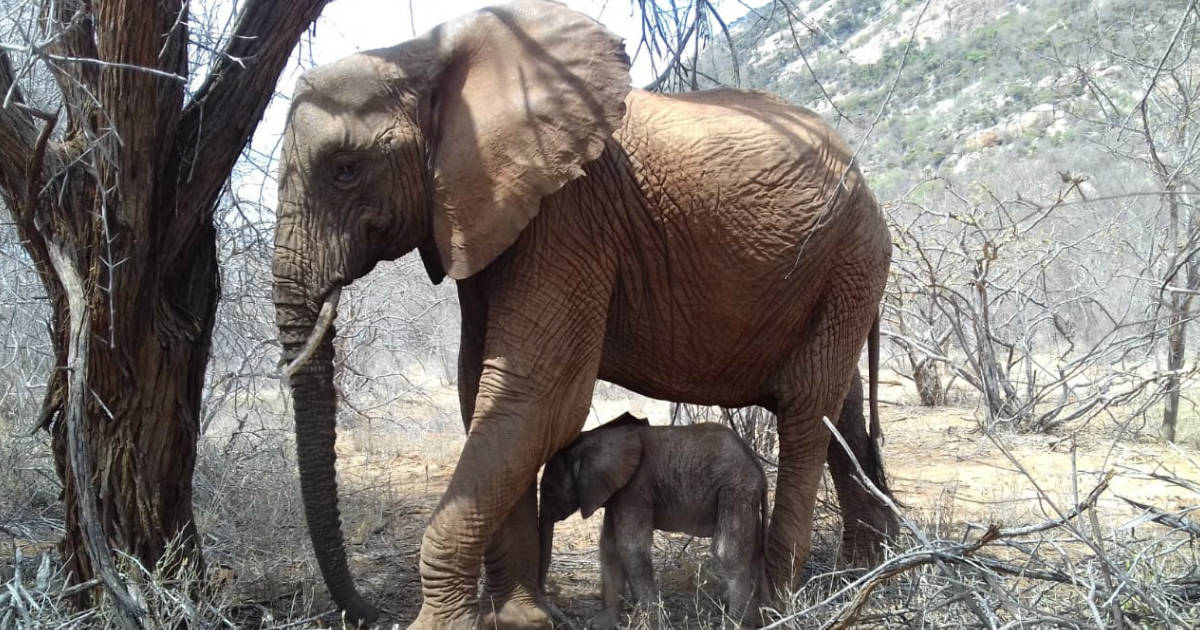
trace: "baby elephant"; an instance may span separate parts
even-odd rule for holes
[[[730,612],[739,619],[756,610],[763,579],[763,549],[767,519],[767,484],[763,470],[748,446],[731,429],[715,423],[673,427],[651,427],[646,420],[627,413],[583,435],[548,460],[541,482],[540,532],[541,544],[539,581],[544,589],[552,545],[554,524],[569,517],[577,508],[585,519],[603,505],[605,510],[600,546],[604,612],[593,621],[594,628],[614,628],[620,613],[620,597],[627,580],[635,600],[644,603],[654,601],[656,594],[651,557],[652,533],[655,529],[713,538],[713,551],[723,578]]]

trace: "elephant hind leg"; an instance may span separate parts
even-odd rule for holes
[[[842,554],[844,559],[852,565],[870,564],[878,558],[884,540],[896,534],[899,528],[897,517],[886,504],[860,483],[857,469],[841,444],[831,440],[828,449],[828,460],[843,520]],[[848,393],[842,407],[837,427],[869,481],[885,494],[890,497],[877,442],[866,431],[867,424],[863,415],[863,388],[857,370],[852,376]]]
[[[801,576],[810,551],[812,532],[812,519],[830,435],[821,422],[821,416],[835,414],[841,396],[824,396],[825,400],[808,396],[795,399],[797,405],[778,410],[779,458],[776,494],[765,547],[766,582],[778,604],[786,601],[787,593],[801,587]]]
[[[784,366],[777,380],[775,410],[778,417],[779,459],[776,496],[766,544],[767,580],[778,600],[786,591],[798,588],[811,545],[813,511],[831,435],[821,418],[838,419],[860,353],[874,320],[885,274],[879,274],[876,287],[864,286],[866,268],[834,270],[832,277],[841,279],[827,288],[791,358]]]

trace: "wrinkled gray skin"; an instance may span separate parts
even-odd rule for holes
[[[597,377],[659,399],[733,407],[760,404],[779,417],[779,474],[764,560],[772,590],[797,588],[810,545],[813,510],[824,463],[828,457],[848,535],[872,546],[896,526],[894,516],[858,485],[821,419],[862,404],[855,367],[876,316],[888,274],[891,240],[882,214],[847,146],[818,115],[765,94],[735,89],[665,96],[629,89],[628,61],[620,39],[586,16],[549,1],[525,0],[468,14],[398,46],[360,53],[304,74],[296,88],[282,144],[273,287],[279,336],[293,400],[302,497],[316,559],[334,600],[354,622],[374,619],[378,613],[356,590],[345,559],[335,473],[334,319],[340,290],[384,261],[418,249],[432,280],[455,279],[462,315],[458,387],[467,438],[449,485],[423,536],[419,564],[423,601],[414,628],[546,628],[551,622],[537,587],[538,550],[535,482],[540,465],[581,432]],[[851,446],[861,462],[875,461],[874,440],[857,416]]]
[[[636,603],[652,603],[657,597],[651,557],[653,529],[713,538],[712,550],[726,587],[725,596],[732,618],[752,622],[762,590],[763,552],[767,523],[767,481],[754,452],[728,427],[717,424],[650,427],[647,421],[627,413],[587,433],[549,459],[542,477],[539,525],[541,542],[539,579],[544,589],[552,548],[554,524],[579,510],[585,519],[602,506],[605,510],[600,543],[603,611],[591,624],[599,630],[614,628],[620,615],[620,598],[627,582]]]

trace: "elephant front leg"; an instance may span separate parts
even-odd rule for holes
[[[480,605],[484,628],[548,628],[553,624],[537,583],[537,570],[540,549],[537,539],[537,507],[535,486],[532,482],[494,534],[485,551],[483,595]]]
[[[610,298],[615,277],[615,263],[595,246],[569,248],[568,243],[592,243],[594,226],[572,223],[577,214],[567,211],[540,215],[502,259],[466,282],[477,289],[471,296],[476,306],[486,305],[486,318],[480,321],[475,343],[482,341],[480,371],[468,435],[451,481],[426,530],[421,546],[420,567],[424,600],[414,628],[474,627],[479,620],[476,588],[485,550],[501,582],[526,582],[503,569],[514,566],[528,567],[529,583],[535,585],[538,564],[536,523],[530,492],[538,470],[552,452],[579,434],[586,416],[600,362]],[[549,620],[535,603],[509,597],[490,621],[498,628],[550,627]],[[528,542],[532,543],[527,559],[515,557]],[[502,528],[507,534],[494,538]]]
[[[543,627],[551,623],[537,583],[539,546],[536,540],[537,516],[536,489],[531,484],[492,537],[484,554],[483,596],[480,602],[480,613],[486,628],[497,627],[500,619],[519,618],[521,627]],[[487,307],[481,282],[475,279],[459,282],[458,291],[461,314],[461,332],[458,369],[458,390],[464,429],[470,432],[483,368],[484,345],[486,341]]]
[[[653,534],[653,513],[648,509],[643,509],[634,502],[622,502],[618,499],[618,504],[625,503],[619,507],[610,504],[606,509],[606,525],[609,524],[608,511],[612,512],[611,527],[606,527],[616,542],[616,549],[625,573],[625,577],[639,612],[644,612],[652,608],[659,598],[655,580],[652,558]]]
[[[476,595],[484,550],[494,557],[498,550],[496,535],[507,515],[527,497],[539,463],[517,450],[516,445],[536,443],[540,438],[527,429],[522,431],[523,420],[534,415],[531,406],[517,412],[508,412],[501,416],[476,418],[448,487],[425,532],[420,550],[420,569],[424,602],[413,628],[458,628],[474,630],[480,625],[480,608],[497,617],[495,627],[506,628],[549,628],[549,619],[543,615],[538,618],[536,605],[529,610],[518,605],[492,608],[489,601],[479,602]],[[504,566],[507,560],[494,566]]]
[[[616,538],[612,511],[606,511],[603,524],[600,543],[601,562],[601,594],[604,607],[603,611],[592,620],[593,630],[611,630],[616,627],[621,614],[621,598],[626,582],[626,571]]]
[[[599,345],[572,348],[556,368],[523,369],[518,350],[493,350],[490,330],[487,356],[492,357],[484,366],[469,434],[451,481],[428,527],[422,543],[420,564],[424,602],[414,628],[474,628],[479,621],[476,587],[483,555],[488,551],[490,569],[496,570],[498,583],[520,582],[512,575],[503,573],[505,567],[533,567],[532,578],[536,584],[537,544],[531,490],[537,471],[550,452],[577,433],[585,418],[599,361]],[[489,628],[548,628],[551,622],[537,603],[511,597],[489,614]],[[505,519],[517,537],[495,537]],[[528,532],[529,558],[515,558],[523,546],[523,533]],[[538,350],[545,352],[557,337],[547,335],[539,338],[547,340]],[[568,338],[588,340],[589,335]]]

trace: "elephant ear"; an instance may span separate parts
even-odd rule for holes
[[[572,470],[575,486],[578,493],[581,515],[585,519],[606,503],[613,494],[627,484],[637,468],[641,459],[642,443],[639,433],[634,427],[596,431],[578,445]]]
[[[582,174],[582,165],[597,158],[624,114],[624,98],[629,90],[629,61],[621,39],[587,16],[552,2],[526,0],[481,10],[445,24],[426,35],[438,48],[438,61],[444,64],[425,98],[422,124],[430,141],[433,182],[433,232],[444,272],[455,280],[469,277],[488,265],[512,244],[539,209],[541,200]]]
[[[649,426],[649,421],[645,418],[636,416],[629,412],[623,412],[621,415],[598,427],[596,430],[601,430],[614,428],[618,428],[626,426]]]

